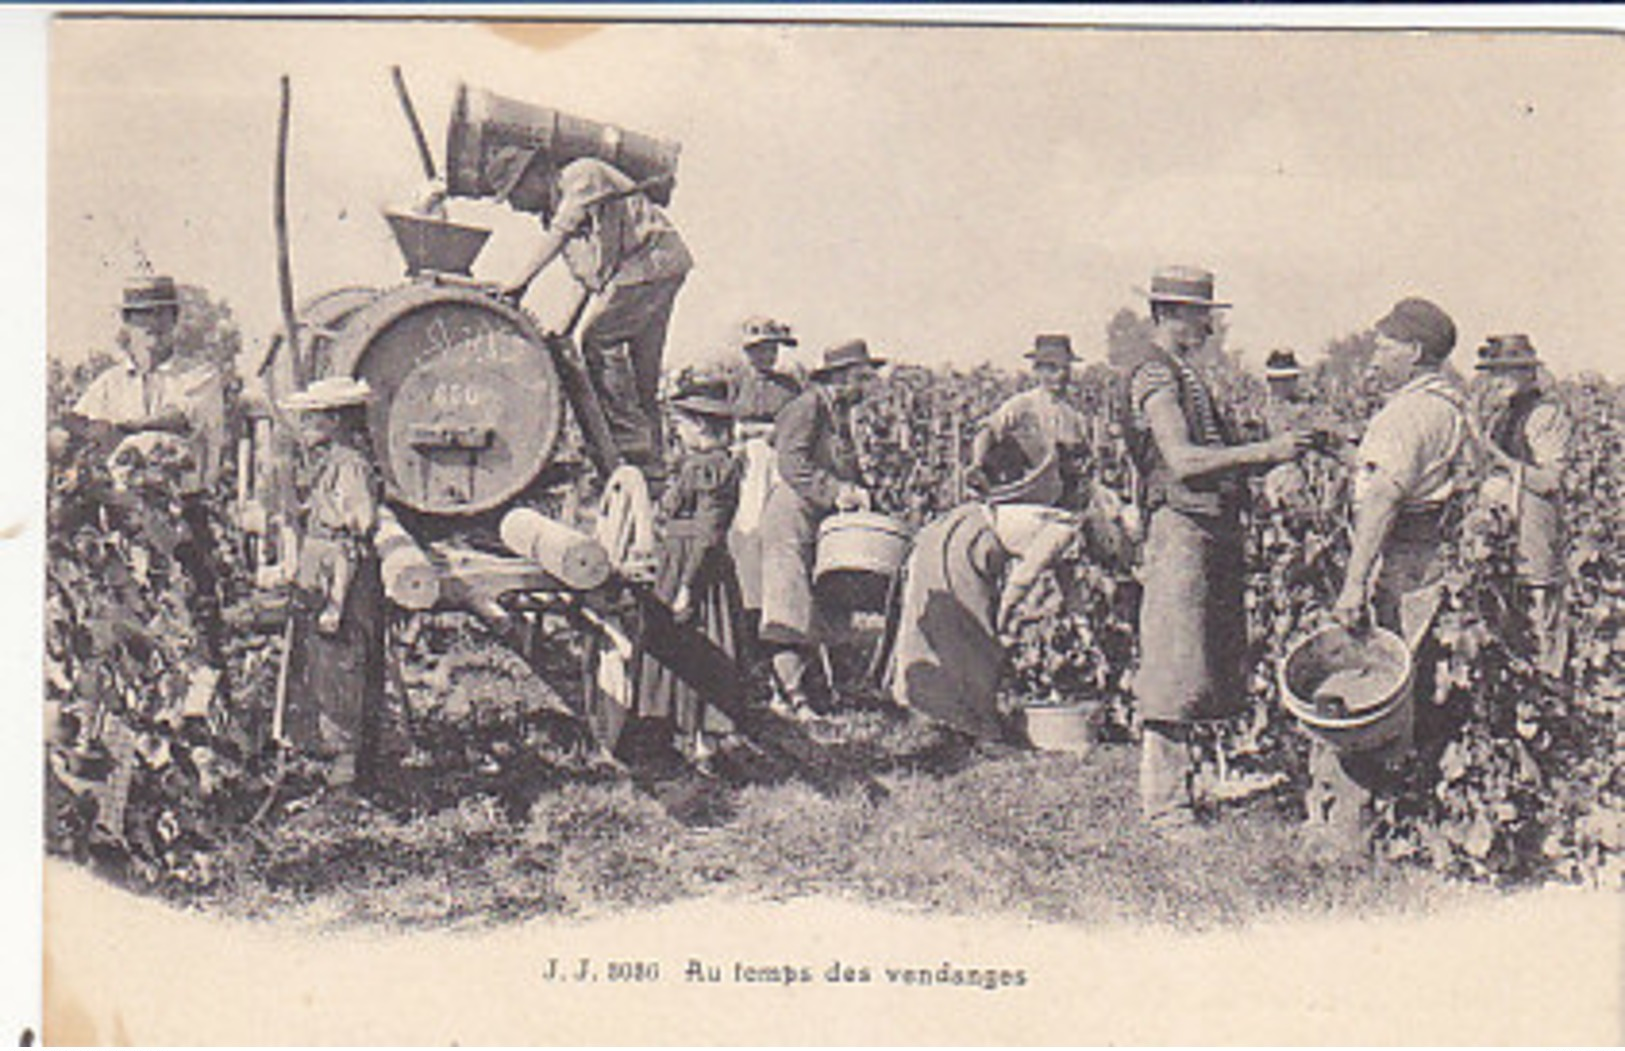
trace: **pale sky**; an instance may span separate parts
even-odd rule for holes
[[[136,238],[163,271],[227,298],[254,342],[279,325],[270,203],[279,74],[292,76],[294,104],[290,205],[296,286],[301,299],[343,284],[391,285],[401,268],[378,208],[405,197],[422,178],[387,72],[401,63],[440,161],[447,115],[458,81],[683,143],[672,215],[699,262],[678,301],[667,357],[675,364],[724,354],[740,317],[763,312],[792,322],[804,339],[793,359],[810,364],[823,346],[854,335],[899,360],[928,363],[1016,362],[1036,331],[1068,331],[1087,360],[1102,358],[1105,324],[1161,262],[1199,264],[1218,271],[1221,296],[1234,301],[1230,340],[1255,363],[1277,345],[1312,357],[1327,340],[1365,327],[1403,294],[1433,297],[1457,318],[1465,359],[1487,332],[1528,331],[1554,368],[1625,375],[1625,81],[1620,37],[1539,34],[1243,32],[703,25],[494,29],[471,24],[81,21],[55,26],[51,53],[49,311],[52,351],[68,357],[109,342]],[[453,213],[497,228],[476,272],[501,280],[523,259],[535,222],[472,203]],[[530,305],[546,319],[560,300],[557,282],[538,287]]]

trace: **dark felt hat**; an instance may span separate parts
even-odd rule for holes
[[[1069,365],[1079,360],[1073,351],[1069,336],[1064,334],[1041,334],[1036,337],[1033,349],[1026,354],[1026,358],[1040,364]]]
[[[122,311],[125,316],[168,308],[178,310],[179,300],[177,287],[173,278],[166,275],[140,275],[130,279],[126,284],[123,293]]]
[[[1500,370],[1539,367],[1540,359],[1528,336],[1521,333],[1489,336],[1485,344],[1479,348],[1476,370]]]
[[[1301,376],[1303,371],[1293,351],[1284,349],[1272,351],[1268,356],[1265,365],[1265,375],[1267,379],[1286,378]]]
[[[823,357],[823,364],[809,373],[813,379],[822,379],[853,367],[864,365],[870,365],[877,368],[886,364],[888,359],[872,357],[866,342],[861,339],[854,339],[825,350]]]

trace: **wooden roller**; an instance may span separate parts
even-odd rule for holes
[[[374,540],[375,549],[380,559],[380,571],[386,596],[397,605],[405,609],[426,610],[434,607],[441,598],[441,572],[389,508],[380,506]]]
[[[502,542],[515,554],[534,562],[571,589],[586,591],[602,586],[610,577],[611,565],[605,548],[594,538],[553,520],[530,508],[515,508],[503,518],[499,529]]]

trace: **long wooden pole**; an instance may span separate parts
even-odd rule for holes
[[[436,166],[423,129],[399,65],[393,65],[390,70],[397,96],[411,131],[425,176],[428,180],[434,180],[437,176]]]
[[[298,337],[289,243],[286,201],[287,193],[287,170],[291,99],[290,78],[284,74],[280,80],[280,103],[273,201],[273,214],[276,237],[279,295],[286,342],[296,385],[303,387],[308,381]]]

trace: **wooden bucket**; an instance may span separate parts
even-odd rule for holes
[[[1022,725],[1028,740],[1038,750],[1081,754],[1087,753],[1094,747],[1096,729],[1102,706],[1097,702],[1089,701],[1074,704],[1054,705],[1033,705],[1022,708]]]
[[[900,520],[880,513],[860,511],[834,514],[825,519],[819,528],[813,579],[820,598],[837,608],[855,611],[883,612],[892,583],[900,572],[909,551],[911,536],[908,526]]]
[[[446,172],[448,191],[455,196],[489,197],[494,191],[486,171],[491,156],[506,145],[538,148],[560,166],[582,157],[593,157],[609,163],[636,182],[675,174],[681,150],[680,144],[504,96],[482,89],[459,86],[448,126]],[[669,204],[672,182],[651,188],[646,195],[658,205]]]
[[[1340,625],[1328,625],[1295,643],[1281,662],[1278,676],[1283,704],[1310,733],[1343,752],[1373,751],[1409,738],[1414,720],[1411,653],[1402,638],[1380,627],[1356,636]]]

